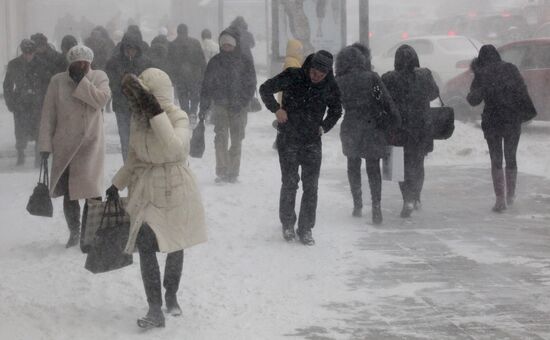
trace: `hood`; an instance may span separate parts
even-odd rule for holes
[[[307,56],[301,68],[304,73],[304,76],[309,83],[314,87],[322,86],[330,79],[334,79],[334,72],[331,70],[327,75],[323,81],[318,84],[315,84],[311,83],[309,76],[309,70],[310,70],[314,53]]]
[[[245,20],[242,16],[239,16],[235,18],[230,25],[230,27],[232,27],[236,28],[240,30],[248,30],[248,25]]]
[[[300,61],[301,62],[302,61],[304,57],[303,52],[303,47],[302,43],[298,40],[294,39],[292,39],[288,41],[286,51],[286,57],[294,58]]]
[[[234,29],[230,27],[221,32],[218,38],[218,44],[220,39],[222,35],[226,34],[231,36],[236,39],[237,45],[235,51],[241,52],[240,41],[240,34]],[[220,47],[220,52],[221,50],[221,45]]]
[[[341,50],[338,54],[336,60],[336,76],[342,76],[354,70],[360,70],[367,71],[367,59],[363,53],[357,48],[352,46],[348,46]]]
[[[141,73],[138,79],[143,87],[154,95],[165,112],[173,111],[174,107],[174,89],[169,76],[162,70],[155,68],[150,68]]]
[[[123,56],[124,54],[124,49],[127,47],[132,47],[138,50],[137,56],[141,56],[143,51],[142,50],[142,41],[139,35],[129,32],[123,36],[120,46],[121,50],[120,51]]]
[[[495,46],[491,45],[485,45],[481,47],[477,61],[479,67],[483,67],[492,64],[498,63],[502,61],[501,57]]]
[[[399,47],[396,52],[395,57],[394,67],[396,71],[405,71],[412,72],[416,68],[420,67],[419,60],[418,56],[415,50],[410,46],[405,44]]]

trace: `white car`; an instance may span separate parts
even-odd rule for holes
[[[373,57],[372,62],[375,71],[381,75],[386,72],[394,69],[394,59],[396,50],[401,46],[405,44],[409,45],[414,48],[417,53],[420,60],[420,66],[429,68],[432,72],[437,83],[441,85],[445,83],[450,79],[465,71],[469,66],[469,61],[477,56],[481,45],[478,41],[462,36],[442,36],[429,36],[417,37],[404,40],[395,45],[380,55]]]

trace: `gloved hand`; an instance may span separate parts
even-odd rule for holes
[[[163,113],[164,111],[160,105],[160,104],[154,95],[149,92],[144,90],[139,96],[139,100],[142,112],[150,119],[154,117],[159,114]]]
[[[111,200],[115,200],[119,199],[119,192],[118,188],[114,185],[111,185],[106,191],[106,197]]]
[[[40,152],[41,158],[43,160],[48,160],[50,155],[50,152]]]
[[[80,82],[85,76],[89,70],[89,63],[85,62],[73,62],[69,67],[69,75],[74,82],[78,85]]]

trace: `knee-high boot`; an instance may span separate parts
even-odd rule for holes
[[[517,168],[509,168],[507,167],[505,171],[506,179],[506,192],[507,190],[506,198],[506,202],[508,206],[509,206],[513,205],[515,198],[515,193],[517,178]]]
[[[492,210],[495,212],[501,212],[506,210],[505,193],[505,178],[503,169],[492,168],[491,171],[493,183],[494,190],[496,198],[495,204]]]

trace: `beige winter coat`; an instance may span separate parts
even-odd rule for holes
[[[155,233],[160,251],[168,253],[188,248],[207,240],[203,205],[195,179],[188,166],[190,136],[189,121],[186,113],[173,104],[173,86],[165,72],[150,67],[139,76],[140,81],[157,99],[165,112],[149,120],[150,126],[134,117],[131,122],[129,152],[127,161],[114,177],[113,184],[120,190],[129,187],[129,198],[127,209],[131,219],[130,237],[125,251],[129,253],[134,251],[138,233],[143,223],[147,223]]]
[[[70,167],[69,186],[70,199],[74,200],[98,197],[102,195],[104,189],[103,176],[105,147],[104,142],[103,115],[102,109],[110,98],[111,94],[108,77],[103,71],[90,70],[77,86],[70,77],[68,72],[57,74],[51,79],[43,105],[39,137],[39,151],[51,153],[53,157],[50,184],[51,197],[59,197],[65,193],[63,188],[58,187],[59,179],[66,169]]]

